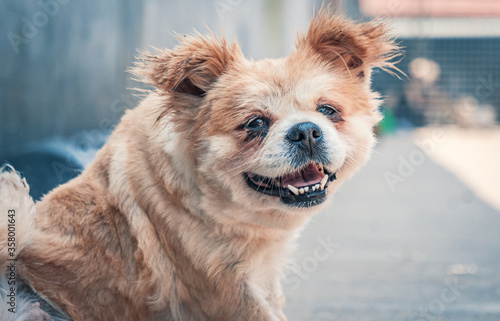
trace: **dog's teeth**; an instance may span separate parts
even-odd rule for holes
[[[320,186],[321,184],[321,190],[323,190],[328,180],[328,176],[326,173],[325,175],[321,181]]]
[[[305,191],[304,188],[300,188],[299,191],[300,194],[304,194]]]
[[[299,195],[299,190],[295,187],[291,185],[288,185],[288,189],[293,193],[296,195]]]
[[[305,187],[303,188],[305,192],[308,192],[309,191],[309,187]]]

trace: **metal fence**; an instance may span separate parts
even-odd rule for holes
[[[387,97],[384,108],[387,117],[393,117],[399,126],[420,126],[430,124],[454,124],[465,127],[474,126],[489,126],[497,124],[500,120],[500,38],[492,37],[464,38],[455,37],[451,38],[413,38],[399,39],[405,53],[405,58],[397,65],[408,77],[402,81],[384,73],[375,73],[373,80],[373,87],[381,92]]]

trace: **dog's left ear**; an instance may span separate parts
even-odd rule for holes
[[[203,97],[220,75],[223,74],[228,67],[243,56],[240,47],[233,43],[229,44],[225,38],[217,38],[212,34],[205,36],[197,33],[192,36],[179,37],[180,43],[174,50],[160,50],[156,49],[156,53],[142,52],[139,57],[139,61],[131,71],[134,75],[138,76],[139,80],[148,84],[152,85],[158,89],[160,93],[170,93],[187,95],[199,98]]]
[[[382,22],[373,22],[357,23],[344,18],[329,7],[323,7],[313,18],[310,24],[306,35],[299,34],[296,41],[297,52],[320,55],[321,59],[332,67],[346,71],[352,76],[362,79],[369,79],[371,71],[375,66],[391,72],[392,69],[397,70],[394,59],[400,55],[399,48],[393,38],[389,35],[387,26]]]

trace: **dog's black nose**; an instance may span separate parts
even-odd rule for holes
[[[315,146],[322,140],[323,136],[321,129],[315,124],[311,122],[303,122],[295,125],[289,129],[286,135],[286,139],[290,142],[299,146],[309,152],[309,155],[313,156],[313,151]]]

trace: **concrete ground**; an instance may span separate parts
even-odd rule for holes
[[[419,146],[428,152],[429,157],[453,173],[462,181],[476,192],[477,196],[481,198],[500,211],[500,127],[462,129],[454,127],[445,127],[443,128],[421,128],[415,132],[416,141]],[[435,141],[434,147],[428,143]]]
[[[500,212],[476,194],[476,188],[470,184],[465,185],[456,175],[434,162],[432,144],[439,149],[440,133],[430,132],[416,138],[427,153],[416,145],[413,133],[400,134],[382,139],[370,161],[365,168],[338,191],[331,207],[319,215],[304,229],[294,256],[296,264],[295,269],[288,273],[284,281],[285,294],[287,298],[286,313],[290,321],[321,321],[325,320],[354,321],[500,321]],[[498,165],[492,167],[478,166],[469,170],[494,175],[499,174],[500,169]],[[489,149],[500,148],[493,143]]]

